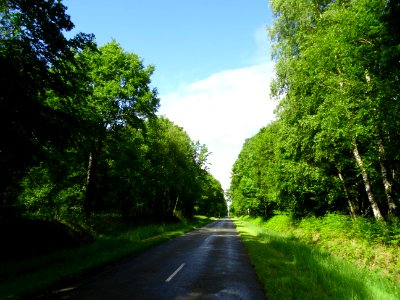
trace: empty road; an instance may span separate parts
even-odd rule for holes
[[[172,241],[167,242],[123,261],[113,266],[75,287],[66,288],[57,292],[54,296],[59,299],[164,299],[265,299],[262,285],[258,280],[242,243],[231,220],[227,218],[221,219]]]

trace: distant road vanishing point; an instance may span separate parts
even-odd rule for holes
[[[52,299],[83,299],[87,300],[94,299],[180,299],[249,299],[253,300],[266,299],[263,289],[251,265],[245,249],[230,218],[221,219],[172,241],[167,242],[121,262],[88,279],[76,287],[65,288],[53,294]]]

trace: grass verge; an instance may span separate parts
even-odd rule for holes
[[[273,218],[269,221],[265,222],[259,219],[242,218],[233,220],[248,251],[252,262],[260,279],[264,285],[268,299],[396,299],[400,299],[400,290],[399,283],[395,277],[381,274],[362,266],[351,263],[345,259],[336,257],[314,244],[295,236],[288,226],[282,222]]]
[[[132,228],[125,228],[121,229],[119,225],[113,230],[113,222],[109,223],[106,231],[102,230],[102,234],[98,234],[93,242],[76,248],[62,250],[43,256],[39,256],[19,261],[0,262],[0,299],[17,299],[28,298],[42,291],[66,281],[74,279],[76,280],[87,275],[94,270],[155,245],[179,236],[213,221],[215,219],[199,216],[192,218],[194,219],[182,222],[163,224],[150,224]]]

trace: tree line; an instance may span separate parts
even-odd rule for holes
[[[101,212],[116,213],[131,217],[167,220],[179,213],[188,218],[194,214],[213,215],[223,215],[226,209],[223,190],[220,184],[207,170],[208,151],[205,145],[192,141],[184,130],[167,119],[156,115],[159,105],[157,90],[151,87],[151,76],[154,71],[154,66],[146,66],[138,55],[126,51],[114,40],[100,47],[96,45],[94,35],[80,33],[70,39],[64,34],[75,27],[60,0],[5,0],[0,3],[0,125],[2,136],[0,147],[0,204],[3,216],[20,210],[25,213],[65,218],[88,216]]]
[[[396,0],[272,0],[270,4],[274,14],[274,22],[269,32],[273,45],[273,57],[276,61],[275,78],[271,86],[272,96],[279,102],[276,109],[277,119],[246,141],[232,170],[232,179],[229,194],[232,201],[232,209],[238,214],[271,215],[274,210],[286,210],[298,217],[310,215],[323,215],[328,212],[347,213],[352,216],[369,216],[381,221],[399,215],[400,169],[400,4]]]

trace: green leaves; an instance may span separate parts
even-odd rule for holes
[[[135,127],[140,124],[141,120],[154,116],[159,106],[159,101],[156,90],[150,87],[151,82],[150,77],[154,70],[153,66],[144,67],[141,59],[135,54],[125,52],[115,40],[101,47],[96,51],[87,49],[77,57],[86,63],[89,76],[89,85],[93,91],[92,99],[89,103],[90,108],[96,112],[98,117],[99,121],[104,123],[104,127],[112,127],[121,124],[129,124]]]
[[[70,88],[77,74],[75,67],[75,52],[91,42],[92,36],[81,34],[77,38],[69,39],[65,38],[63,33],[72,29],[73,25],[65,12],[65,8],[58,0],[43,1],[7,0],[0,3],[0,125],[3,135],[3,141],[0,145],[0,167],[1,171],[0,186],[0,205],[6,203],[13,203],[17,197],[19,181],[28,167],[38,164],[38,157],[44,156],[43,145],[51,145],[56,148],[60,149],[70,142],[73,130],[78,122],[66,107],[60,104],[76,96],[76,90]],[[59,100],[56,106],[45,98],[48,94],[57,95]]]
[[[394,206],[392,186],[400,184],[397,174],[399,167],[398,129],[392,127],[398,125],[399,107],[398,103],[400,62],[394,48],[400,41],[397,34],[393,40],[394,13],[398,15],[398,7],[390,2],[380,0],[328,1],[302,1],[274,0],[270,4],[276,18],[270,31],[276,62],[276,77],[271,86],[272,95],[279,101],[277,112],[280,121],[263,129],[245,144],[233,169],[231,191],[237,207],[245,207],[252,197],[246,194],[250,186],[244,182],[252,182],[259,195],[271,195],[282,205],[280,209],[289,209],[301,216],[309,213],[320,214],[330,210],[346,210],[346,203],[358,202],[357,213],[367,214],[372,206],[375,216],[379,215],[379,205],[384,212]],[[266,133],[271,132],[272,126],[278,126],[280,133],[271,141]],[[255,143],[274,149],[267,155],[261,155],[260,147],[254,147]],[[339,173],[344,178],[345,186],[339,187]],[[366,191],[360,190],[363,184]],[[390,152],[390,156],[381,156]],[[358,153],[355,159],[354,150]]]
[[[18,203],[34,214],[45,214],[65,218],[92,214],[96,212],[113,211],[130,217],[168,219],[176,215],[193,216],[195,203],[212,209],[203,211],[209,214],[219,214],[224,208],[223,190],[206,170],[208,153],[206,147],[192,141],[183,129],[164,118],[158,118],[156,114],[159,104],[156,89],[151,86],[151,76],[154,70],[153,66],[144,66],[143,61],[138,55],[126,51],[114,40],[98,48],[92,41],[93,36],[81,34],[72,39],[64,38],[64,31],[72,30],[73,24],[60,1],[44,1],[7,0],[0,3],[0,125],[4,133],[4,141],[0,146],[0,206]]]

